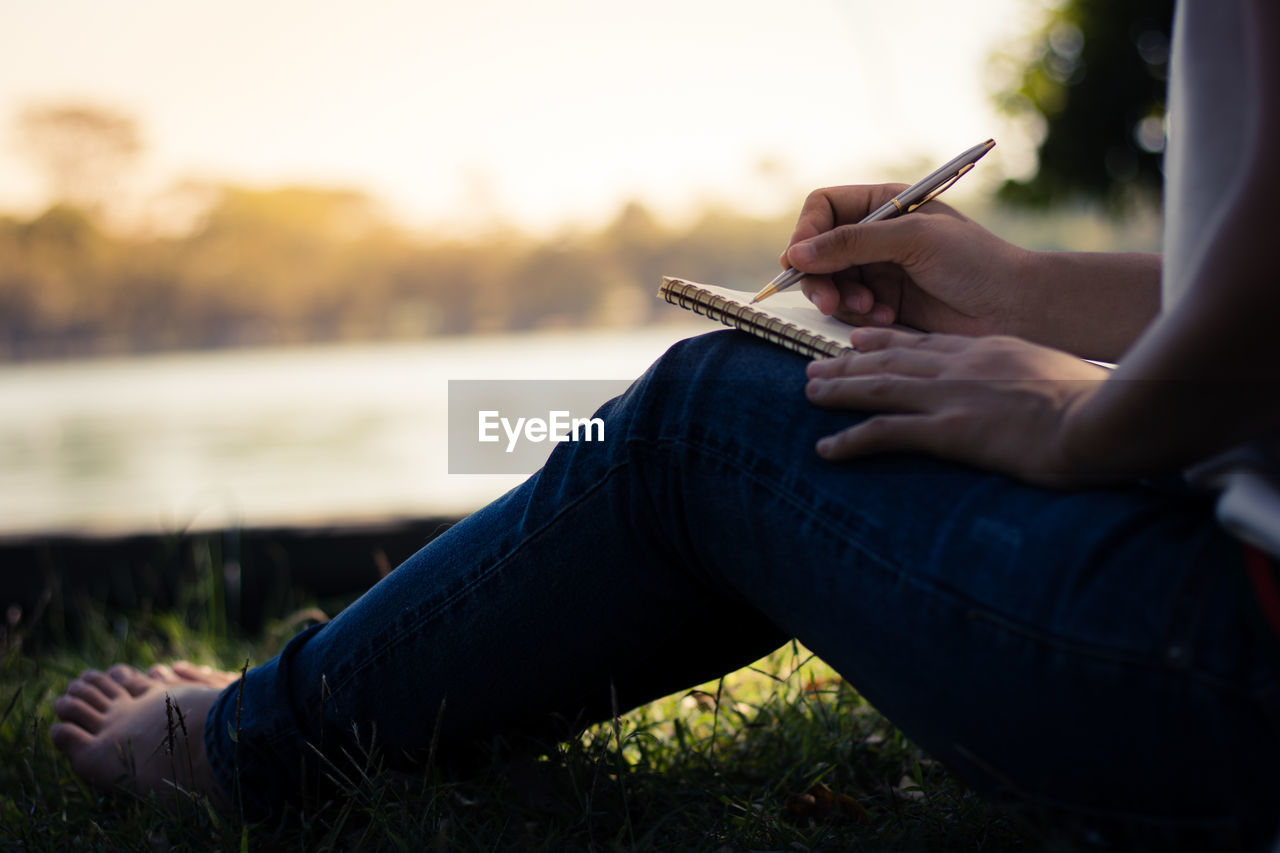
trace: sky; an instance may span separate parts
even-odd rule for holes
[[[1043,0],[787,0],[647,0],[641,4],[588,0],[469,0],[447,4],[433,0],[110,0],[0,0],[0,211],[31,213],[47,202],[44,184],[13,143],[15,116],[27,105],[71,101],[98,104],[136,117],[146,148],[129,185],[136,201],[186,179],[268,186],[298,184],[363,189],[385,202],[391,215],[415,227],[463,230],[510,223],[538,232],[604,218],[633,198],[674,219],[715,200],[764,216],[798,208],[808,188],[839,183],[915,179],[939,163],[991,135],[1001,144],[981,166],[985,182],[1028,171],[1031,145],[991,104],[988,56],[1035,28]]]

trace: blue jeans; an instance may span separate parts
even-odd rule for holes
[[[738,668],[795,637],[828,662],[901,729],[979,789],[1101,820],[1118,818],[1149,827],[1270,830],[1280,798],[1280,679],[1244,623],[1240,549],[1214,525],[1208,500],[1180,488],[1150,484],[1082,491],[1050,491],[933,458],[892,454],[830,464],[812,452],[814,441],[858,416],[815,408],[803,397],[804,360],[737,332],[725,331],[678,343],[623,395],[602,407],[606,441],[560,444],[540,473],[435,539],[332,621],[305,631],[219,697],[204,731],[210,762],[229,791],[238,779],[251,815],[277,811],[315,769],[310,743],[331,756],[375,740],[391,764],[425,754],[438,723],[440,745],[458,747],[495,733],[568,734],[565,725],[609,717],[613,687],[622,708],[633,706]]]

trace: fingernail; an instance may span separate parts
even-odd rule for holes
[[[810,378],[806,384],[806,394],[810,396],[815,396],[821,391],[822,387],[825,383],[825,379],[814,377],[816,378]]]
[[[816,450],[818,454],[825,457],[830,453],[832,446],[832,442],[830,438],[822,438],[816,444]]]
[[[889,324],[892,319],[891,311],[886,307],[882,306],[873,310],[871,316],[872,321],[879,324]]]
[[[811,264],[816,260],[817,254],[814,248],[810,243],[804,242],[792,246],[788,253],[789,259],[793,265],[800,264],[806,265]]]

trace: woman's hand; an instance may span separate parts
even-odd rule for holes
[[[808,196],[787,249],[780,262],[810,274],[802,282],[803,291],[824,312],[856,325],[884,325],[897,322],[925,330],[972,335],[1004,333],[1016,330],[1025,292],[1019,281],[1028,276],[1034,254],[1006,242],[941,202],[931,201],[912,214],[865,224],[857,222],[903,189],[903,185],[837,187],[815,191]]]
[[[850,338],[859,352],[809,364],[806,392],[811,401],[826,408],[855,409],[880,413],[819,441],[816,448],[821,456],[834,460],[887,451],[918,452],[1003,472],[1038,485],[1061,487],[1100,482],[1108,478],[1105,467],[1068,457],[1065,440],[1072,413],[1095,393],[1109,371],[1062,352],[1009,337],[976,338],[866,327],[855,330]]]

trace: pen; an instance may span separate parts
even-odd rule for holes
[[[913,211],[948,188],[967,172],[996,144],[992,138],[968,149],[885,203],[862,219],[859,224],[877,221]],[[751,300],[753,304],[790,287],[802,279],[806,274],[790,266],[758,292]]]

